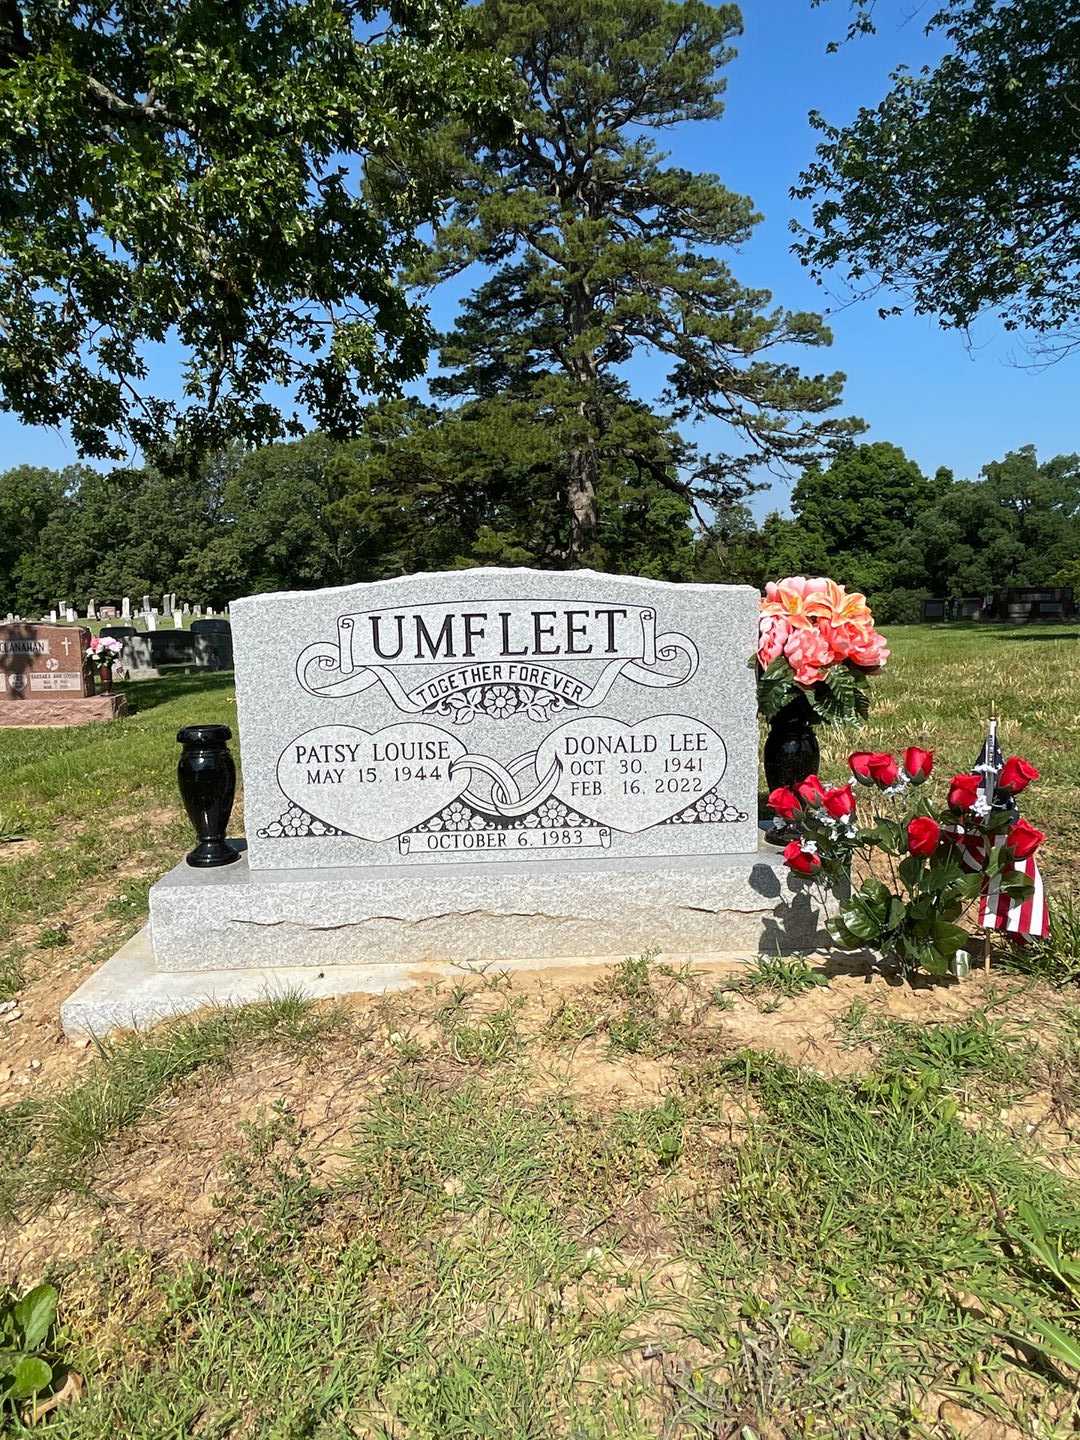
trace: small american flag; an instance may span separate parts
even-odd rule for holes
[[[980,896],[979,925],[983,928],[1023,937],[1045,938],[1049,932],[1049,911],[1044,887],[1035,856],[1013,861],[997,873],[987,876]],[[980,778],[980,794],[989,810],[997,807],[1011,810],[1014,819],[1019,816],[1011,796],[996,797],[996,783],[1004,762],[997,736],[997,718],[991,713],[982,749],[972,769]],[[961,862],[970,870],[984,870],[986,863],[986,837],[980,832],[966,833],[961,825],[950,831],[960,853]],[[1023,900],[1001,890],[1001,880],[1009,875],[1023,876],[1033,884],[1033,891]],[[992,849],[998,850],[1005,845],[1005,834],[999,833],[991,838]]]

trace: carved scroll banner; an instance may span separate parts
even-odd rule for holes
[[[666,689],[687,683],[699,668],[698,646],[687,636],[678,632],[656,633],[656,609],[624,603],[585,605],[581,601],[510,600],[471,609],[459,605],[427,604],[405,610],[383,609],[338,616],[336,638],[307,645],[296,660],[296,678],[305,691],[321,698],[351,697],[379,684],[399,711],[409,714],[432,713],[462,726],[481,715],[495,721],[513,716],[542,723],[564,709],[592,709],[602,704],[620,679],[644,687]],[[406,687],[394,672],[401,667],[442,666],[439,675]],[[568,674],[565,665],[593,662],[592,675]]]

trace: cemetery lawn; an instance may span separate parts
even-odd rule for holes
[[[495,968],[348,1005],[314,1007],[287,996],[86,1048],[59,1037],[58,1002],[144,921],[147,888],[190,843],[175,793],[176,730],[185,723],[236,720],[230,675],[180,675],[131,687],[138,713],[118,724],[61,732],[0,730],[0,998],[17,1002],[0,1020],[0,1290],[52,1279],[62,1295],[54,1352],[82,1378],[76,1402],[51,1411],[45,1430],[63,1437],[423,1437],[758,1437],[1049,1437],[1075,1433],[1080,1355],[1080,913],[1068,899],[1080,854],[1080,646],[1069,628],[913,628],[893,630],[894,661],[876,684],[874,716],[859,732],[823,736],[823,774],[839,778],[847,750],[932,744],[943,768],[969,768],[991,697],[1001,713],[1003,745],[1043,770],[1024,812],[1049,835],[1043,867],[1060,905],[1058,940],[1027,963],[1008,957],[961,985],[894,987],[831,960],[685,969],[634,956],[618,968],[504,975]],[[0,1434],[23,1423],[0,1411]]]

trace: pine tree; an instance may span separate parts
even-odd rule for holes
[[[458,127],[445,129],[432,143],[457,166],[454,200],[418,279],[434,283],[478,260],[492,271],[468,300],[439,357],[448,373],[431,386],[438,395],[526,401],[561,440],[561,505],[566,532],[560,560],[570,566],[596,560],[600,527],[598,485],[605,458],[616,453],[654,483],[692,501],[703,526],[749,493],[756,466],[803,466],[861,427],[856,421],[824,417],[839,403],[843,375],[805,375],[786,358],[772,358],[790,344],[828,345],[832,337],[819,316],[774,307],[769,292],[740,285],[719,252],[745,242],[758,218],[749,198],[730,192],[717,177],[672,166],[649,134],[690,120],[715,121],[723,111],[721,69],[734,55],[730,42],[741,30],[737,8],[690,0],[484,0],[475,20],[490,47],[513,61],[520,83],[518,118],[512,139],[494,146]],[[633,396],[621,369],[637,352],[664,356],[667,381],[655,407]],[[672,426],[710,416],[726,422],[734,436],[729,453],[705,455],[678,437]]]

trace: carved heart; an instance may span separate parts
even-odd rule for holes
[[[398,723],[372,733],[355,726],[331,725],[313,729],[291,741],[278,759],[277,774],[282,793],[313,816],[353,836],[373,841],[392,838],[438,813],[467,789],[471,774],[466,766],[451,776],[451,765],[467,752],[462,742],[442,729],[425,723]]]
[[[543,777],[556,760],[562,768],[553,794],[596,823],[629,833],[638,833],[677,814],[710,790],[724,776],[727,760],[726,746],[719,733],[699,720],[684,715],[659,715],[631,724],[610,717],[582,716],[554,729],[542,742],[536,756],[536,772]]]

